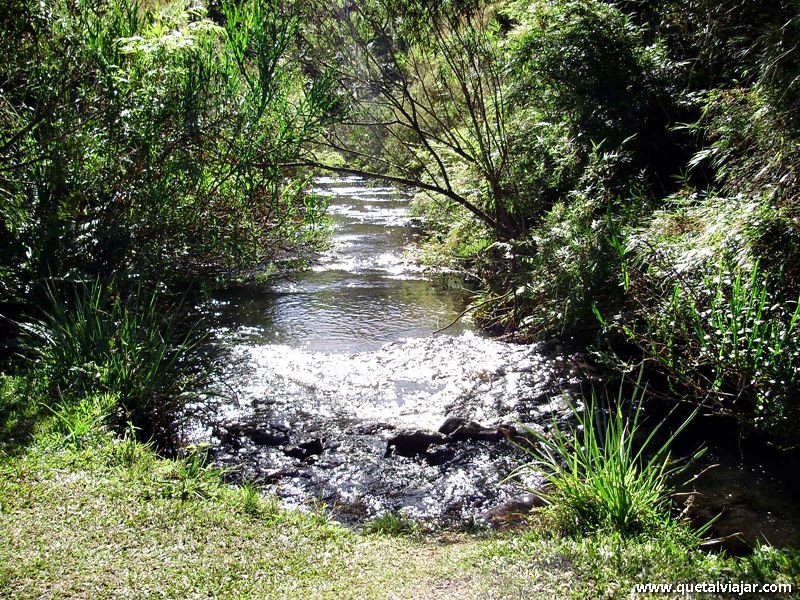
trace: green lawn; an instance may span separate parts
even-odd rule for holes
[[[187,474],[184,463],[158,459],[137,444],[108,440],[84,450],[33,448],[24,455],[5,461],[0,483],[0,596],[19,598],[68,597],[290,597],[415,598],[508,596],[517,593],[527,596],[573,577],[568,570],[545,571],[543,582],[529,579],[523,571],[495,569],[486,558],[486,551],[500,542],[462,534],[422,536],[361,535],[335,523],[319,507],[306,513],[279,510],[270,499],[218,483],[213,469]]]
[[[467,532],[412,533],[408,535],[365,534],[338,525],[324,509],[311,507],[307,512],[279,510],[274,500],[249,487],[237,488],[222,483],[219,472],[192,459],[177,461],[158,458],[141,443],[97,431],[76,441],[51,433],[40,434],[31,445],[0,461],[0,596],[11,598],[102,598],[106,597],[221,598],[628,598],[634,582],[739,580],[798,581],[797,554],[759,551],[753,560],[735,560],[685,548],[670,538],[622,540],[609,534],[583,538],[559,537],[540,524],[528,530],[498,534]]]

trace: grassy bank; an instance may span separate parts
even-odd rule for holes
[[[204,464],[199,450],[180,460],[165,460],[132,436],[115,436],[100,422],[76,435],[66,435],[56,418],[46,418],[38,422],[27,444],[4,445],[0,474],[0,596],[18,598],[71,597],[160,597],[391,598],[628,597],[636,582],[765,581],[798,582],[798,556],[761,548],[749,559],[732,559],[687,546],[680,532],[622,537],[604,532],[583,536],[561,536],[547,512],[535,515],[528,529],[511,533],[415,531],[407,535],[367,534],[335,523],[335,511],[318,506],[304,511],[287,511],[252,486],[236,487],[224,483],[219,471]]]

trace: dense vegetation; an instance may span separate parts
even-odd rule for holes
[[[131,420],[148,437],[166,433],[187,383],[195,337],[181,299],[189,285],[202,287],[232,280],[249,268],[264,268],[279,259],[297,256],[321,240],[325,229],[324,202],[305,191],[305,175],[292,173],[285,165],[296,159],[304,142],[319,129],[332,102],[325,79],[306,80],[293,44],[299,21],[276,2],[222,3],[211,20],[205,8],[178,2],[156,9],[137,2],[36,2],[20,0],[5,8],[0,23],[0,123],[2,127],[0,187],[0,296],[7,334],[21,333],[10,326],[27,313],[27,357],[33,361],[37,385],[58,404],[78,400],[88,393],[108,393],[116,398],[119,427]]]
[[[319,84],[306,86],[291,51],[297,20],[267,0],[243,4],[225,3],[218,23],[205,17],[206,10],[178,3],[160,11],[150,11],[134,2],[18,2],[3,14],[0,68],[2,75],[3,240],[2,275],[4,300],[17,298],[43,277],[83,277],[124,272],[145,281],[212,277],[246,267],[313,237],[322,212],[320,204],[303,193],[303,181],[288,177],[282,165],[294,159],[302,143],[317,127],[329,101]]]
[[[54,294],[83,311],[118,303],[147,329],[144,296],[185,291],[187,283],[216,284],[300,254],[324,232],[324,205],[306,191],[307,165],[388,178],[423,190],[418,209],[428,216],[432,242],[480,281],[477,317],[485,326],[523,338],[596,331],[603,360],[622,368],[641,359],[666,375],[672,393],[729,414],[791,446],[797,413],[800,274],[795,265],[799,242],[795,179],[798,69],[794,51],[798,26],[793,4],[674,2],[456,2],[433,6],[418,2],[313,3],[293,6],[263,0],[198,7],[176,2],[156,10],[131,2],[34,3],[20,0],[3,17],[4,46],[0,51],[2,142],[0,293],[9,318],[31,303],[46,307]],[[73,354],[74,367],[106,364],[101,350]],[[105,333],[73,329],[67,335],[114,335],[114,326]],[[69,387],[53,372],[53,388]]]
[[[652,397],[735,417],[745,432],[757,432],[782,449],[797,447],[800,412],[800,181],[796,173],[800,116],[800,18],[796,1],[682,0],[327,1],[211,0],[206,3],[121,0],[6,0],[0,15],[0,432],[0,521],[18,534],[0,544],[0,589],[53,594],[52,574],[35,561],[47,537],[26,536],[38,519],[57,520],[62,493],[91,507],[74,522],[97,521],[100,538],[115,538],[123,522],[150,539],[153,505],[172,511],[161,524],[184,527],[192,543],[208,527],[230,546],[242,546],[229,514],[246,519],[244,557],[260,553],[251,540],[286,534],[311,541],[295,553],[269,541],[283,574],[254,572],[251,579],[312,593],[334,580],[354,585],[345,566],[374,541],[331,526],[323,516],[293,517],[269,504],[250,486],[232,492],[196,450],[176,462],[157,459],[154,451],[168,448],[180,408],[202,379],[191,295],[249,277],[266,277],[285,261],[298,263],[326,239],[325,204],[307,186],[313,173],[323,170],[381,179],[416,189],[415,208],[427,224],[426,259],[464,269],[477,289],[472,313],[484,328],[524,341],[556,335],[585,344],[611,372],[653,374]],[[699,551],[700,536],[672,517],[669,445],[643,433],[635,400],[575,413],[580,429],[550,431],[531,452],[531,466],[547,472],[553,504],[523,539],[491,539],[463,560],[486,575],[512,569],[491,591],[529,590],[531,563],[563,573],[575,596],[626,593],[636,580],[730,577],[797,582],[797,553],[758,549],[748,563]],[[185,564],[164,576],[199,577],[194,586],[176,578],[169,594],[259,592],[243,580],[226,580],[214,568],[187,574]],[[82,557],[75,568],[76,594],[113,589]],[[366,528],[374,533],[416,534],[416,527],[389,514]],[[358,581],[370,595],[385,593],[386,573],[377,581]],[[382,542],[363,559],[385,568]],[[487,591],[475,580],[459,580],[469,595]],[[440,560],[442,551],[409,543],[408,553],[429,552]],[[452,565],[435,564],[435,576],[452,576]],[[560,581],[546,581],[544,596],[559,593]],[[322,553],[324,566],[305,571]]]
[[[431,256],[462,266],[480,283],[475,315],[484,326],[526,340],[557,334],[593,339],[600,359],[625,372],[641,361],[665,376],[669,394],[739,418],[747,431],[761,431],[786,448],[795,445],[800,361],[798,306],[800,276],[795,265],[800,241],[797,192],[798,26],[797,6],[790,2],[606,2],[590,0],[555,2],[455,2],[432,6],[422,2],[373,2],[330,4],[318,9],[307,39],[323,50],[340,84],[339,96],[345,115],[321,144],[318,161],[338,170],[383,176],[421,188],[418,207],[431,227]],[[347,160],[331,160],[331,148]]]

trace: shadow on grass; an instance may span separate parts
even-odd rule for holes
[[[10,455],[16,455],[22,452],[32,441],[37,423],[43,418],[43,407],[35,398],[32,382],[21,376],[13,376],[0,373],[0,452]]]

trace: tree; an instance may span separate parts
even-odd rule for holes
[[[435,3],[416,0],[397,2],[387,0],[345,1],[314,4],[305,33],[307,46],[316,48],[310,68],[333,75],[339,83],[340,124],[318,141],[319,146],[342,153],[351,163],[346,166],[332,164],[312,155],[304,163],[333,171],[381,179],[440,194],[469,210],[500,239],[512,238],[525,230],[525,215],[515,214],[508,186],[509,146],[507,131],[507,107],[503,95],[502,74],[503,62],[499,46],[499,26],[493,10],[470,2]],[[378,147],[363,140],[376,135],[382,142]],[[478,190],[468,181],[481,181]]]
[[[23,296],[38,278],[53,276],[106,276],[123,270],[149,282],[218,277],[265,260],[314,237],[325,206],[306,194],[303,181],[286,177],[303,144],[317,132],[330,100],[320,83],[307,86],[294,53],[298,20],[276,0],[223,1],[217,23],[207,18],[204,8],[186,2],[151,11],[135,0],[82,0],[78,2],[15,0],[18,10],[1,15],[0,28],[4,42],[0,53],[0,297]]]

